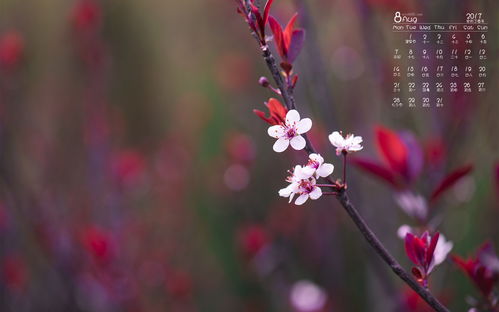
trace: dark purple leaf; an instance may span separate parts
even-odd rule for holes
[[[302,49],[305,37],[305,31],[302,29],[298,29],[293,31],[287,53],[287,59],[289,63],[293,63],[296,58]]]

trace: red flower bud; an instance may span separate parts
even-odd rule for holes
[[[265,88],[269,87],[270,84],[268,79],[267,78],[262,76],[263,77],[260,77],[258,82],[261,86]]]

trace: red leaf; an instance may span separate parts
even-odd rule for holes
[[[430,265],[433,258],[433,256],[439,237],[439,232],[436,232],[432,238],[431,239],[430,245],[427,251],[426,258],[426,263],[428,266]]]
[[[251,4],[251,9],[256,19],[256,20],[258,27],[258,31],[260,32],[260,36],[262,37],[264,36],[265,28],[262,17],[259,11],[258,7],[253,4]]]
[[[277,125],[283,123],[284,123],[286,114],[287,114],[287,110],[282,103],[278,100],[274,98],[270,98],[268,102],[266,103],[265,104],[269,110],[270,116],[266,117],[264,112],[254,109],[253,112],[263,120],[268,123],[272,125]]]
[[[255,109],[253,109],[253,113],[257,115],[259,117],[266,122],[271,125],[275,125],[275,124],[272,118],[270,118],[266,117],[265,113],[262,111]]]
[[[268,20],[268,18],[270,10],[273,0],[268,0],[266,4],[264,9],[264,13],[263,17],[264,27],[267,24]]]
[[[276,124],[284,123],[285,121],[286,115],[288,111],[280,101],[274,98],[270,98],[266,105],[268,107],[271,117],[278,123]]]
[[[372,161],[367,159],[355,158],[351,157],[349,161],[354,165],[363,170],[381,179],[393,187],[397,189],[403,188],[402,186],[390,170],[381,165],[378,164]]]
[[[407,178],[407,166],[408,154],[407,147],[399,136],[399,135],[387,128],[381,126],[377,126],[375,130],[376,135],[376,139],[378,150],[381,156],[388,165],[395,171],[401,175]]]
[[[279,23],[271,15],[268,17],[268,21],[274,37],[274,40],[277,46],[277,49],[281,57],[284,58],[286,57],[286,52],[283,41],[283,36],[282,29]]]
[[[431,194],[430,198],[430,202],[436,201],[442,194],[448,190],[453,186],[462,178],[470,173],[473,169],[473,165],[469,164],[455,170],[446,176],[438,185]]]
[[[406,253],[409,258],[414,264],[419,265],[419,262],[415,252],[414,246],[414,242],[416,238],[412,233],[407,233],[405,239],[405,247]]]
[[[305,31],[301,29],[298,29],[293,31],[290,44],[289,45],[287,52],[287,59],[289,63],[293,63],[296,58],[302,49],[305,37]]]
[[[474,267],[473,261],[467,260],[464,259],[456,255],[451,255],[452,262],[453,261],[464,273],[469,274],[472,272],[473,265]]]
[[[292,38],[294,27],[298,14],[299,13],[295,13],[288,23],[283,32],[283,40],[285,45],[286,53],[287,54]]]

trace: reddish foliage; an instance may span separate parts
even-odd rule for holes
[[[356,166],[373,175],[381,179],[389,184],[393,187],[397,189],[402,188],[402,185],[392,171],[381,165],[380,165],[373,161],[366,159],[357,158],[352,157],[349,161]]]
[[[380,155],[385,162],[392,170],[396,172],[402,176],[407,177],[408,169],[408,150],[406,146],[403,141],[398,134],[394,132],[387,128],[381,126],[377,126],[375,130],[376,140],[378,151]]]
[[[283,61],[283,65],[282,63],[281,66],[288,74],[291,70],[292,64],[298,55],[302,48],[304,42],[305,36],[305,31],[302,29],[295,29],[294,27],[298,15],[299,14],[295,13],[288,23],[284,30],[282,28],[275,18],[271,16],[269,18],[269,24],[274,36],[274,40],[276,44],[277,50]]]
[[[250,27],[255,33],[258,37],[261,43],[261,44],[265,44],[265,27],[268,21],[270,9],[272,4],[273,0],[268,0],[264,8],[264,12],[263,17],[260,13],[258,7],[254,5],[254,0],[250,0],[250,5],[249,12],[244,0],[238,0],[238,5],[237,12],[243,16]],[[254,15],[254,19],[250,18],[250,14]]]
[[[437,186],[432,193],[430,197],[430,202],[434,202],[443,194],[447,191],[453,186],[461,179],[470,173],[473,169],[473,165],[469,164],[455,170],[446,176]]]
[[[424,232],[419,238],[411,233],[407,233],[405,239],[405,247],[406,253],[409,259],[417,266],[412,269],[412,272],[415,277],[420,283],[424,283],[427,277],[431,270],[431,266],[435,249],[439,238],[439,232],[435,233],[430,239],[428,232]]]
[[[263,120],[271,125],[278,125],[284,123],[287,112],[286,107],[278,100],[274,98],[270,98],[265,104],[269,110],[270,116],[266,117],[264,112],[254,109],[253,112]]]
[[[490,295],[496,282],[499,281],[499,272],[494,270],[485,263],[484,258],[487,256],[497,259],[492,247],[491,243],[487,242],[480,247],[474,256],[467,259],[463,259],[456,255],[452,255],[452,259],[456,264],[472,281],[486,299]]]

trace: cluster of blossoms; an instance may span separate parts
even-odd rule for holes
[[[277,99],[271,98],[265,104],[269,111],[269,116],[267,117],[264,112],[254,109],[254,113],[267,123],[271,125],[268,129],[268,135],[278,140],[273,144],[273,150],[279,153],[283,152],[290,146],[296,150],[302,150],[306,147],[307,142],[303,135],[311,129],[313,121],[309,118],[302,119],[298,111],[293,109],[288,111]],[[298,196],[295,202],[296,205],[301,205],[306,202],[309,198],[314,200],[320,198],[323,194],[321,189],[317,182],[318,178],[325,178],[331,175],[334,170],[334,165],[324,162],[324,158],[319,154],[315,153],[311,153],[307,164],[303,166],[297,165],[289,172],[292,174],[285,179],[290,184],[279,191],[279,195],[283,197],[288,197],[291,202],[296,195]],[[328,136],[331,143],[336,149],[337,155],[346,155],[350,153],[362,150],[362,137],[350,134],[344,137],[337,130]]]
[[[290,176],[287,177],[286,181],[290,183],[286,188],[279,190],[279,195],[283,197],[289,197],[289,202],[293,201],[294,195],[299,195],[295,202],[296,205],[302,205],[309,198],[315,200],[322,196],[322,189],[315,183],[319,177],[325,178],[332,174],[334,170],[334,166],[328,163],[324,163],[323,157],[318,154],[310,154],[308,163],[304,166],[296,165],[292,171]]]

